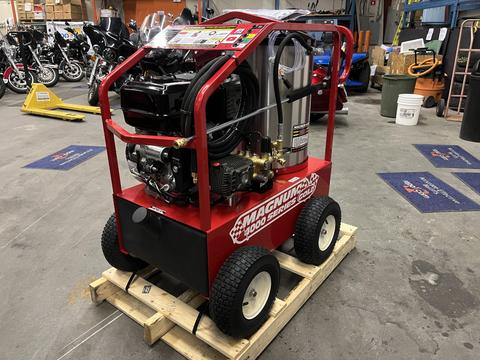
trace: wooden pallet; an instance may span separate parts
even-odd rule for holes
[[[274,252],[282,268],[302,277],[297,284],[284,299],[277,298],[271,310],[269,319],[265,323],[250,339],[234,339],[222,333],[208,316],[202,316],[195,336],[191,333],[198,315],[197,309],[205,300],[202,296],[191,290],[187,290],[177,297],[145,280],[148,274],[141,274],[131,284],[128,294],[124,291],[131,274],[111,268],[103,273],[101,278],[90,284],[91,300],[98,305],[105,300],[144,327],[144,339],[147,344],[151,345],[160,339],[188,359],[194,360],[205,359],[256,359],[309,298],[355,246],[355,237],[356,227],[342,223],[340,237],[331,256],[320,266],[307,265],[294,257],[278,251]]]

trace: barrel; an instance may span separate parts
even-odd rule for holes
[[[414,92],[416,80],[416,77],[405,75],[384,75],[383,80],[382,92],[381,105],[381,109],[380,113],[382,116],[395,118],[397,111],[397,102],[399,94],[411,94]]]
[[[461,139],[474,142],[480,142],[480,101],[476,98],[480,92],[480,60],[475,63],[472,71],[469,84],[470,88],[468,94],[465,106],[464,114],[461,126],[460,135]]]

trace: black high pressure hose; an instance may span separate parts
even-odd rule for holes
[[[294,39],[298,41],[307,51],[307,52],[311,52],[313,49],[299,33],[290,33],[286,35],[279,45],[276,52],[274,60],[273,69],[273,85],[276,104],[279,128],[281,128],[283,121],[283,112],[280,94],[279,80],[278,76],[279,70],[280,59],[284,49],[288,42]],[[283,135],[279,133],[280,138]]]
[[[186,91],[183,99],[181,108],[182,112],[181,118],[182,130],[183,136],[188,137],[194,135],[194,107],[196,96],[205,83],[220,69],[231,56],[223,55],[212,60],[202,67],[191,82]],[[233,73],[239,76],[241,85],[242,96],[237,116],[240,117],[248,114],[258,109],[259,89],[258,80],[246,61],[237,67]],[[210,159],[218,159],[229,155],[241,141],[247,125],[247,121],[242,121],[222,130],[220,137],[213,137],[208,139],[208,151]]]

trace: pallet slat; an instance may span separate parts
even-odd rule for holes
[[[354,235],[358,231],[356,227],[342,223],[340,236],[332,254],[321,266],[308,265],[287,254],[276,251],[274,253],[282,268],[303,277],[284,299],[276,299],[270,312],[270,317],[250,339],[237,340],[225,335],[218,330],[212,320],[207,316],[203,316],[198,328],[196,335],[190,334],[198,314],[197,309],[206,299],[190,289],[176,297],[140,277],[136,278],[132,283],[127,294],[123,290],[131,274],[111,268],[103,273],[101,278],[91,283],[90,288],[92,301],[97,304],[105,300],[111,303],[138,323],[144,325],[144,339],[150,345],[160,339],[188,359],[195,360],[247,359],[252,360],[258,357],[311,296],[355,246],[356,242]],[[148,292],[144,292],[145,286],[150,287]]]
[[[156,311],[161,313],[167,318],[184,329],[190,332],[192,330],[199,312],[190,306],[162,289],[155,286],[149,282],[142,278],[138,278],[130,284],[129,293],[135,298],[148,305]],[[248,339],[236,340],[224,334],[218,329],[210,318],[204,316],[198,327],[196,334],[197,337],[226,356],[232,358],[242,351],[248,344]],[[109,269],[101,275],[114,284],[121,288],[125,287],[131,274],[114,269]],[[150,291],[146,295],[143,291],[145,286],[150,286]]]

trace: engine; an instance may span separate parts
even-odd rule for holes
[[[230,124],[233,120],[253,112],[258,108],[259,88],[258,81],[247,63],[240,66],[216,91],[209,99],[206,111],[207,123],[211,197],[213,202],[225,201],[232,204],[236,198],[234,194],[245,191],[263,192],[271,188],[274,176],[273,165],[277,162],[282,162],[282,144],[253,130],[251,124],[254,118]],[[138,134],[189,137],[194,136],[194,121],[193,106],[197,93],[202,86],[225,61],[222,56],[210,61],[195,73],[190,72],[162,75],[152,75],[140,80],[131,81],[124,85],[121,91],[121,104],[126,123],[134,127]],[[196,185],[197,181],[196,158],[194,150],[182,148],[129,144],[126,149],[126,156],[131,173],[139,180],[145,183],[150,194],[157,196],[168,202],[196,204],[198,198]]]

